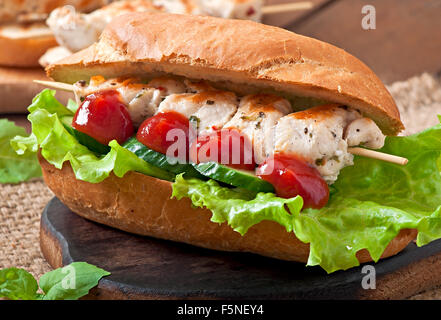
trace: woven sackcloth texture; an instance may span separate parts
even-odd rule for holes
[[[31,182],[14,185],[0,185],[0,269],[13,266],[27,269],[37,278],[51,269],[44,259],[39,248],[39,220],[41,212],[53,195],[40,178]],[[406,130],[403,134],[411,134],[438,123],[437,115],[441,113],[441,85],[438,79],[428,74],[423,74],[408,80],[391,84],[388,88],[394,97],[399,107]],[[441,287],[416,295],[411,299],[441,299]]]
[[[37,277],[50,270],[50,266],[47,264],[40,251],[39,240],[39,218],[41,213],[48,202],[53,196],[52,192],[47,188],[42,179],[38,179],[30,182],[14,185],[0,185],[0,268],[13,267],[19,267],[27,270]]]

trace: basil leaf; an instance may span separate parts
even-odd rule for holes
[[[96,286],[101,278],[110,274],[110,273],[100,268],[84,262],[75,262],[62,268],[58,268],[43,275],[40,279],[40,286],[44,293],[43,300],[76,300],[88,294],[89,290]]]
[[[36,280],[30,273],[25,270],[16,268],[9,268],[0,270],[0,297],[7,298],[13,300],[33,300],[37,299],[38,295],[37,296],[38,285]]]

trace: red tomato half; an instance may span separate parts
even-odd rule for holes
[[[141,124],[137,134],[137,140],[151,149],[166,155],[176,157],[183,160],[188,161],[188,153],[190,140],[193,133],[192,129],[190,129],[189,120],[183,115],[177,112],[164,112],[147,119]]]
[[[192,143],[190,150],[190,160],[195,163],[211,162],[212,161],[238,169],[249,170],[254,171],[256,164],[254,160],[254,157],[252,144],[246,136],[235,130],[222,129],[209,134],[198,137],[198,139]]]
[[[304,208],[314,208],[319,209],[326,205],[329,199],[329,189],[327,184],[316,169],[310,166],[304,161],[299,158],[289,155],[277,154],[268,159],[257,168],[256,175],[269,182],[274,186],[277,195],[283,198],[291,198],[299,195],[303,198],[304,204]]]
[[[131,137],[134,132],[132,121],[125,105],[122,101],[119,92],[112,90],[97,92],[87,96],[78,109],[73,119],[72,127],[81,132],[85,133],[99,142],[106,145],[114,139],[121,144]]]

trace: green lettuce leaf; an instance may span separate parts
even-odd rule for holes
[[[111,149],[109,153],[104,156],[97,155],[81,144],[67,130],[59,118],[73,115],[73,113],[57,101],[54,97],[55,92],[51,90],[46,89],[34,98],[33,103],[28,109],[30,112],[28,118],[32,125],[32,135],[29,137],[17,137],[10,142],[18,154],[40,147],[42,156],[50,163],[60,170],[64,162],[69,161],[72,167],[77,179],[93,183],[97,183],[103,181],[112,171],[117,177],[122,177],[129,171],[135,171],[158,178],[171,181],[175,177],[172,174],[151,165],[139,158],[134,154],[121,146],[115,141],[111,141],[109,145]]]
[[[43,109],[47,111],[52,114],[56,114],[60,117],[72,115],[74,113],[62,104],[55,98],[56,91],[54,90],[45,89],[41,92],[32,100],[32,104],[28,107],[28,111],[31,113],[38,109]],[[69,107],[73,105],[73,101],[69,103]]]
[[[213,182],[208,183],[178,176],[173,186],[173,196],[179,198],[188,197],[196,207],[208,207],[213,213],[212,221],[227,223],[242,234],[251,226],[263,220],[275,221],[285,227],[287,231],[292,230],[301,241],[310,244],[309,266],[319,265],[329,273],[337,270],[346,269],[359,265],[356,254],[360,249],[367,249],[374,261],[378,261],[390,241],[403,229],[410,228],[418,230],[417,244],[421,246],[441,237],[441,178],[440,174],[441,154],[441,124],[417,134],[407,137],[389,137],[382,152],[408,157],[409,161],[408,166],[400,166],[372,159],[356,157],[354,166],[345,168],[332,188],[332,193],[329,203],[323,208],[319,210],[308,209],[301,211],[296,201],[288,205],[289,213],[281,204],[287,199],[280,199],[271,194],[258,194],[254,197],[244,196],[231,189],[220,186]]]
[[[286,228],[287,232],[293,231],[293,212],[300,212],[303,205],[303,200],[300,196],[289,199],[278,198],[273,193],[258,193],[257,195],[242,189],[232,189],[221,186],[213,180],[206,182],[195,178],[185,179],[182,174],[177,176],[173,188],[172,197],[179,199],[185,197],[189,197],[192,201],[193,205],[199,207],[205,207],[211,210],[212,214],[211,221],[217,223],[227,222],[233,229],[243,235],[247,232],[250,227],[264,220],[274,221],[280,224]]]
[[[41,171],[36,154],[37,149],[35,145],[31,149],[23,148],[19,154],[14,151],[10,144],[12,139],[17,135],[26,135],[26,132],[24,128],[17,126],[12,122],[5,119],[0,119],[0,183],[17,183],[26,181],[32,178],[41,176]]]

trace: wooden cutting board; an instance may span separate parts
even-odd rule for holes
[[[110,276],[102,279],[97,287],[93,289],[87,298],[94,299],[402,299],[435,286],[441,284],[441,241],[436,241],[419,249],[412,243],[402,252],[396,256],[382,260],[375,265],[376,279],[376,289],[362,289],[362,281],[369,273],[362,273],[362,266],[345,271],[340,271],[328,275],[320,267],[306,267],[302,264],[277,260],[244,253],[227,253],[204,249],[178,243],[133,235],[89,221],[73,213],[56,198],[52,199],[44,210],[41,220],[40,242],[43,255],[54,269],[76,261],[84,261],[94,264],[111,272]]]
[[[35,95],[36,95],[45,88],[45,86],[34,83],[33,80],[49,80],[42,68],[14,68],[0,67],[0,114],[13,113],[27,113],[27,108],[31,103]],[[62,103],[66,103],[69,98],[73,98],[73,94],[59,91],[61,92],[57,92],[57,97]]]

